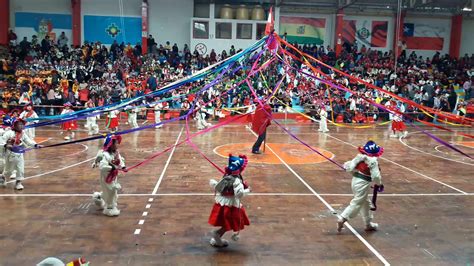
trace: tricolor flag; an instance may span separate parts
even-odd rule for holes
[[[388,21],[381,21],[355,20],[344,20],[342,39],[343,43],[346,42],[352,44],[356,41],[358,42],[359,46],[364,45],[367,47],[374,47],[383,48],[387,47],[387,41]]]
[[[282,16],[280,19],[280,33],[282,34],[287,33],[287,41],[291,42],[295,42],[301,44],[315,44],[320,45],[324,43],[325,33],[326,20],[323,18],[313,18],[295,17]]]
[[[403,39],[406,43],[407,49],[420,50],[443,50],[444,39],[441,32],[439,27],[431,26],[427,24],[404,23],[403,32]]]

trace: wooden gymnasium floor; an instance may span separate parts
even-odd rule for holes
[[[341,234],[336,233],[336,218],[332,212],[341,212],[351,199],[351,177],[329,162],[323,162],[273,124],[269,130],[265,155],[249,155],[251,163],[244,173],[254,192],[243,200],[252,224],[241,232],[241,240],[224,249],[215,249],[209,245],[211,227],[206,223],[213,201],[213,194],[208,185],[209,178],[219,178],[220,174],[196,152],[188,146],[181,146],[120,178],[123,189],[118,202],[123,214],[116,218],[104,217],[91,202],[91,193],[99,189],[97,170],[89,167],[102,141],[95,141],[30,152],[26,155],[26,190],[16,193],[11,186],[0,190],[0,265],[34,265],[45,257],[54,256],[66,261],[81,256],[91,261],[91,265],[213,265],[222,264],[245,265],[379,265],[385,262],[395,265],[471,265],[474,261],[474,162],[453,153],[412,128],[409,137],[403,141],[388,138],[387,126],[370,129],[351,129],[330,127],[330,134],[318,134],[316,124],[287,125],[290,130],[304,141],[324,151],[340,163],[350,159],[357,153],[355,147],[370,139],[377,141],[386,151],[380,162],[386,191],[380,195],[375,220],[381,227],[376,233],[365,233],[360,217],[350,222],[354,230],[345,228]],[[148,130],[126,135],[120,149],[129,166],[151,154],[184,139],[183,122],[168,125],[159,130]],[[232,124],[195,138],[194,142],[210,159],[223,166],[227,160],[214,152],[226,153],[230,150],[249,150],[246,146],[254,142],[255,136],[242,124]],[[437,135],[457,145],[474,157],[473,141],[437,130]],[[61,138],[56,127],[37,129],[38,140],[48,140],[44,144],[60,142]],[[87,137],[85,131],[81,131],[77,138]],[[473,130],[463,129],[472,135]]]

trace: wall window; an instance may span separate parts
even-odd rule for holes
[[[252,24],[242,23],[238,23],[237,26],[237,39],[252,39]]]
[[[216,38],[219,39],[231,39],[232,37],[232,23],[218,23],[220,22],[216,23]]]
[[[265,36],[265,32],[266,24],[260,24],[262,23],[258,24],[257,25],[257,37],[256,35],[257,40],[259,40]]]
[[[193,38],[196,39],[208,39],[209,37],[209,22],[205,21],[193,21]]]

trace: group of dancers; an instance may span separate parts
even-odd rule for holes
[[[245,155],[229,155],[228,164],[225,169],[225,175],[219,180],[210,179],[210,184],[215,193],[215,198],[208,221],[209,224],[218,228],[212,232],[210,244],[215,247],[225,247],[230,243],[222,236],[229,231],[233,231],[231,238],[236,241],[239,239],[239,232],[251,224],[242,203],[242,198],[250,192],[250,188],[244,179],[242,174],[248,165],[248,161]],[[348,207],[338,216],[337,225],[337,231],[341,231],[348,220],[360,213],[368,231],[377,230],[378,224],[373,222],[374,201],[369,199],[370,185],[374,181],[378,192],[384,191],[377,159],[383,153],[383,149],[371,140],[358,149],[359,153],[352,160],[345,163],[344,168],[353,175],[351,186],[354,196]],[[30,147],[42,147],[34,141],[34,128],[24,129],[27,118],[38,118],[29,104],[19,116],[17,111],[3,117],[3,126],[0,131],[0,141],[4,148],[3,156],[5,160],[3,172],[0,176],[0,185],[4,186],[7,180],[16,172],[15,189],[20,190],[24,188],[22,181],[24,177],[24,149]],[[118,207],[118,192],[122,189],[118,179],[119,171],[127,172],[124,159],[119,152],[119,146],[122,141],[122,136],[110,134],[105,139],[102,148],[98,153],[91,167],[99,169],[101,191],[94,192],[92,196],[94,202],[102,211],[104,215],[114,217],[120,214]],[[252,123],[252,128],[258,135],[257,141],[252,148],[252,153],[261,154],[260,147],[265,138],[267,127],[271,125],[271,108],[266,104],[256,109]],[[69,121],[62,125],[68,137],[75,137],[72,130],[78,127],[76,122]],[[98,129],[96,117],[88,117],[86,125],[92,134],[97,133]],[[109,114],[109,128],[117,127],[117,120]],[[71,105],[65,103],[63,114],[71,112]],[[158,105],[154,112],[160,112],[162,107]],[[94,108],[92,104],[88,103],[88,108]]]
[[[404,122],[403,116],[402,114],[406,112],[404,104],[397,104],[397,102],[393,100],[389,100],[385,106],[389,109],[393,111],[389,113],[389,122],[390,120],[389,128],[391,132],[390,135],[391,138],[406,138],[408,134],[406,126]],[[319,123],[319,127],[318,131],[324,133],[328,133],[329,131],[327,124],[328,122],[328,112],[326,111],[326,107],[324,104],[319,107],[318,113],[320,118]]]

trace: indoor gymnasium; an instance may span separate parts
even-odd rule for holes
[[[105,0],[0,0],[0,155],[0,265],[74,266],[79,265],[472,265],[474,258],[474,23],[472,0]]]

